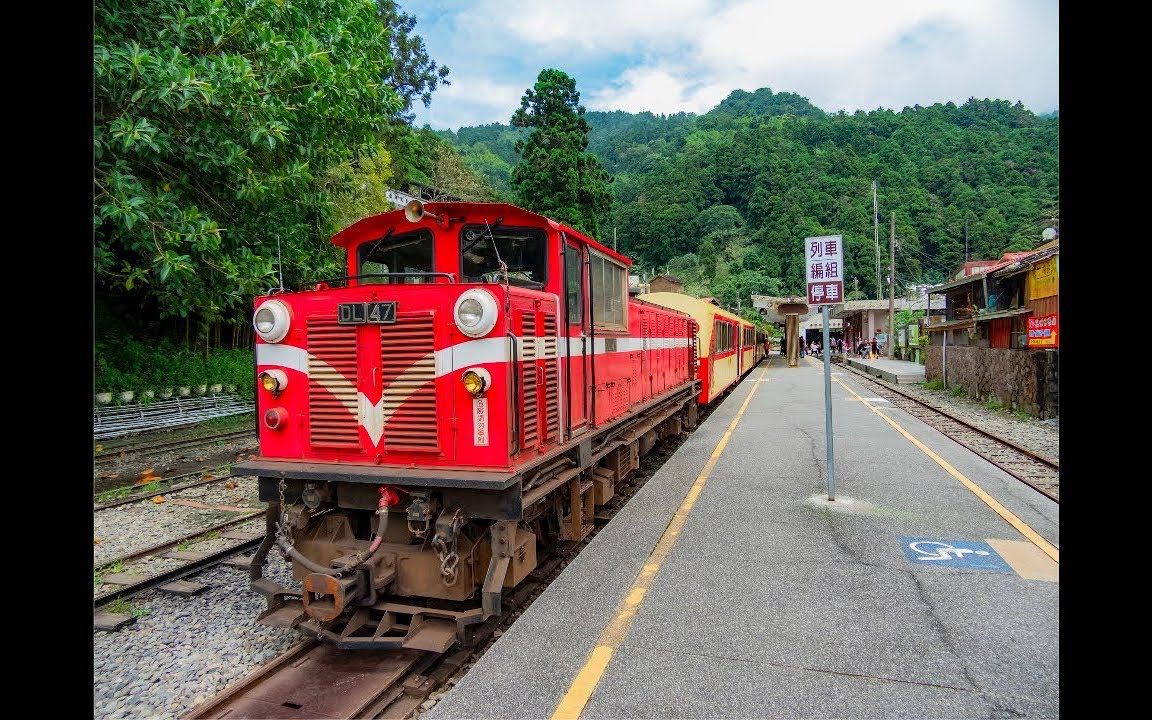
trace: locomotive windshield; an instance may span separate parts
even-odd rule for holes
[[[507,266],[509,284],[543,288],[546,278],[547,257],[545,234],[540,230],[509,228],[498,226],[493,228],[483,225],[466,225],[461,232],[461,272],[464,282],[503,282],[501,261]]]
[[[414,232],[397,235],[387,234],[376,240],[363,243],[358,250],[358,273],[362,275],[379,274],[397,274],[383,277],[364,277],[359,280],[362,284],[411,283],[431,282],[432,277],[409,276],[399,275],[401,273],[433,273],[433,234],[427,230],[419,230]]]

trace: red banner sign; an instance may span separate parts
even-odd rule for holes
[[[1027,331],[1028,337],[1027,344],[1028,348],[1058,348],[1058,313],[1044,316],[1027,318]]]
[[[843,302],[843,281],[835,281],[833,282],[822,282],[810,283],[807,285],[808,293],[808,305],[814,305],[833,304]]]

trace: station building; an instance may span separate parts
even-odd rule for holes
[[[994,398],[1006,407],[1022,410],[1037,418],[1058,417],[1059,302],[1058,287],[1059,237],[1027,253],[1007,253],[996,262],[967,263],[952,280],[929,288],[929,297],[945,298],[944,316],[929,318],[930,343],[926,350],[926,379],[943,381],[946,388],[963,387],[968,395],[981,401]]]

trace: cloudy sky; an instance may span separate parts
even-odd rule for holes
[[[418,19],[415,32],[424,38],[432,59],[450,68],[451,86],[437,89],[429,109],[417,104],[416,124],[441,129],[508,121],[542,68],[554,67],[574,76],[583,106],[591,110],[651,111],[656,113],[707,112],[735,89],[796,92],[826,111],[891,108],[979,98],[1018,100],[1037,113],[1058,109],[1058,2],[1054,0],[398,0],[401,9]]]

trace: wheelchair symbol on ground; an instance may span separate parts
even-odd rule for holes
[[[1014,573],[1012,569],[990,545],[980,541],[952,540],[899,536],[902,548],[908,561],[920,566],[972,569],[1004,573]]]

